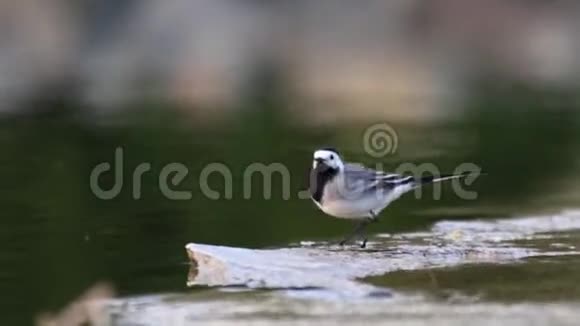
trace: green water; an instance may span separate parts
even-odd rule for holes
[[[374,284],[378,284],[399,290],[412,292],[416,291],[427,292],[436,298],[445,300],[451,298],[458,293],[479,298],[483,300],[511,303],[520,302],[555,302],[580,301],[579,256],[568,256],[570,257],[546,258],[532,258],[513,264],[489,264],[415,272],[401,272],[389,274],[379,278],[368,280]]]
[[[172,103],[139,103],[112,117],[96,117],[86,112],[81,104],[66,97],[44,96],[24,104],[23,113],[3,116],[0,121],[2,200],[2,226],[0,230],[0,270],[2,317],[10,324],[24,324],[42,311],[57,310],[78,296],[83,290],[100,281],[110,282],[121,297],[155,293],[196,292],[184,286],[189,267],[183,246],[190,242],[253,248],[286,246],[301,240],[335,240],[353,225],[324,216],[308,199],[298,199],[295,194],[306,188],[312,148],[329,145],[342,149],[348,159],[369,164],[375,161],[360,148],[361,135],[365,127],[376,122],[320,127],[311,126],[283,111],[287,104],[276,97],[250,98],[230,120],[208,124],[185,115]],[[566,107],[544,108],[551,98],[560,102],[574,94],[509,89],[483,91],[467,103],[469,113],[434,123],[414,125],[390,122],[398,130],[400,152],[383,160],[389,167],[406,162],[430,162],[449,172],[460,162],[475,162],[489,173],[473,185],[479,196],[475,201],[461,201],[445,186],[441,200],[404,198],[389,208],[380,222],[371,227],[371,233],[408,231],[423,228],[438,220],[501,217],[522,213],[553,211],[574,204],[578,197],[570,196],[571,190],[558,188],[560,183],[577,174],[577,149],[580,142],[577,112]],[[554,300],[577,299],[574,272],[578,266],[574,256],[512,266],[479,266],[434,272],[438,287],[478,292],[468,285],[480,283],[490,298],[504,300],[535,299]],[[272,199],[264,200],[262,182],[252,182],[253,198],[243,199],[243,170],[253,162],[282,163],[290,170],[291,199],[282,200],[281,179],[274,179]],[[119,146],[125,149],[124,186],[118,197],[111,200],[99,200],[90,190],[89,177],[93,167],[102,162],[113,162],[115,150]],[[233,200],[211,200],[199,193],[199,172],[211,162],[225,163],[233,173]],[[178,161],[189,168],[190,173],[177,189],[192,189],[192,200],[176,201],[165,198],[158,188],[158,177],[163,165]],[[425,280],[424,272],[399,272],[377,280],[388,287],[432,291],[432,279]],[[141,200],[133,200],[130,178],[136,166],[143,162],[151,163],[151,173],[144,175]],[[502,274],[517,289],[529,287],[529,291],[504,295],[496,288]],[[469,276],[477,281],[453,284],[456,274]],[[212,189],[223,189],[222,179],[210,177]],[[113,185],[113,175],[106,175],[102,181],[103,189]],[[569,288],[562,292],[544,290],[543,286],[561,288]],[[438,150],[431,154],[419,155],[428,148]],[[500,276],[489,280],[487,270]]]

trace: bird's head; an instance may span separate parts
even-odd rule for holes
[[[315,151],[313,157],[313,169],[328,170],[326,169],[341,170],[345,167],[339,155],[337,150],[333,148],[324,148]]]

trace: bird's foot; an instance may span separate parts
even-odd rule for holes
[[[367,240],[365,237],[362,241],[361,245],[360,247],[364,249],[365,247],[366,249]]]

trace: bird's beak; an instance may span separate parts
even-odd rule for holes
[[[320,165],[323,164],[324,164],[324,159],[319,158],[315,158],[313,163],[313,167],[316,168]]]

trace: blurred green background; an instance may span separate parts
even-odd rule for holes
[[[57,309],[99,280],[111,281],[119,295],[184,291],[188,267],[183,245],[189,242],[249,247],[276,247],[303,240],[335,240],[352,227],[350,223],[326,217],[311,201],[298,199],[296,194],[307,187],[312,150],[324,146],[338,147],[347,159],[372,165],[377,161],[363,151],[362,134],[372,124],[387,122],[398,132],[398,152],[381,160],[389,168],[405,162],[435,164],[444,172],[450,172],[462,162],[474,162],[488,173],[469,188],[478,192],[478,200],[463,201],[447,186],[440,201],[427,196],[417,201],[411,194],[388,208],[371,232],[394,232],[425,227],[436,220],[499,217],[531,212],[552,211],[577,204],[580,138],[579,83],[580,60],[573,55],[579,42],[568,38],[580,14],[572,2],[504,4],[493,2],[473,10],[456,1],[389,5],[366,0],[354,14],[350,5],[300,1],[292,5],[274,1],[169,1],[163,4],[144,4],[134,1],[74,2],[58,0],[23,4],[9,1],[0,5],[6,32],[0,38],[0,143],[3,150],[0,160],[2,222],[0,250],[3,316],[16,325],[44,311]],[[274,178],[272,199],[264,200],[261,180],[254,179],[252,199],[243,199],[243,169],[253,162],[284,164],[291,173],[291,200],[282,200],[281,179]],[[124,148],[124,188],[113,200],[99,200],[89,189],[89,174],[99,162],[112,162],[116,147]],[[233,200],[205,198],[199,189],[199,172],[212,161],[225,164],[233,172]],[[176,201],[165,198],[159,190],[157,177],[164,165],[177,161],[188,167],[190,173],[177,189],[193,191],[192,200]],[[150,162],[153,170],[143,176],[142,199],[132,199],[131,176],[137,164]],[[217,176],[209,178],[212,189],[223,189],[223,181]],[[467,19],[477,11],[496,24]],[[102,188],[112,187],[113,177],[110,173],[101,179]],[[549,52],[533,46],[546,41]],[[506,19],[517,17],[513,26],[506,25]]]

